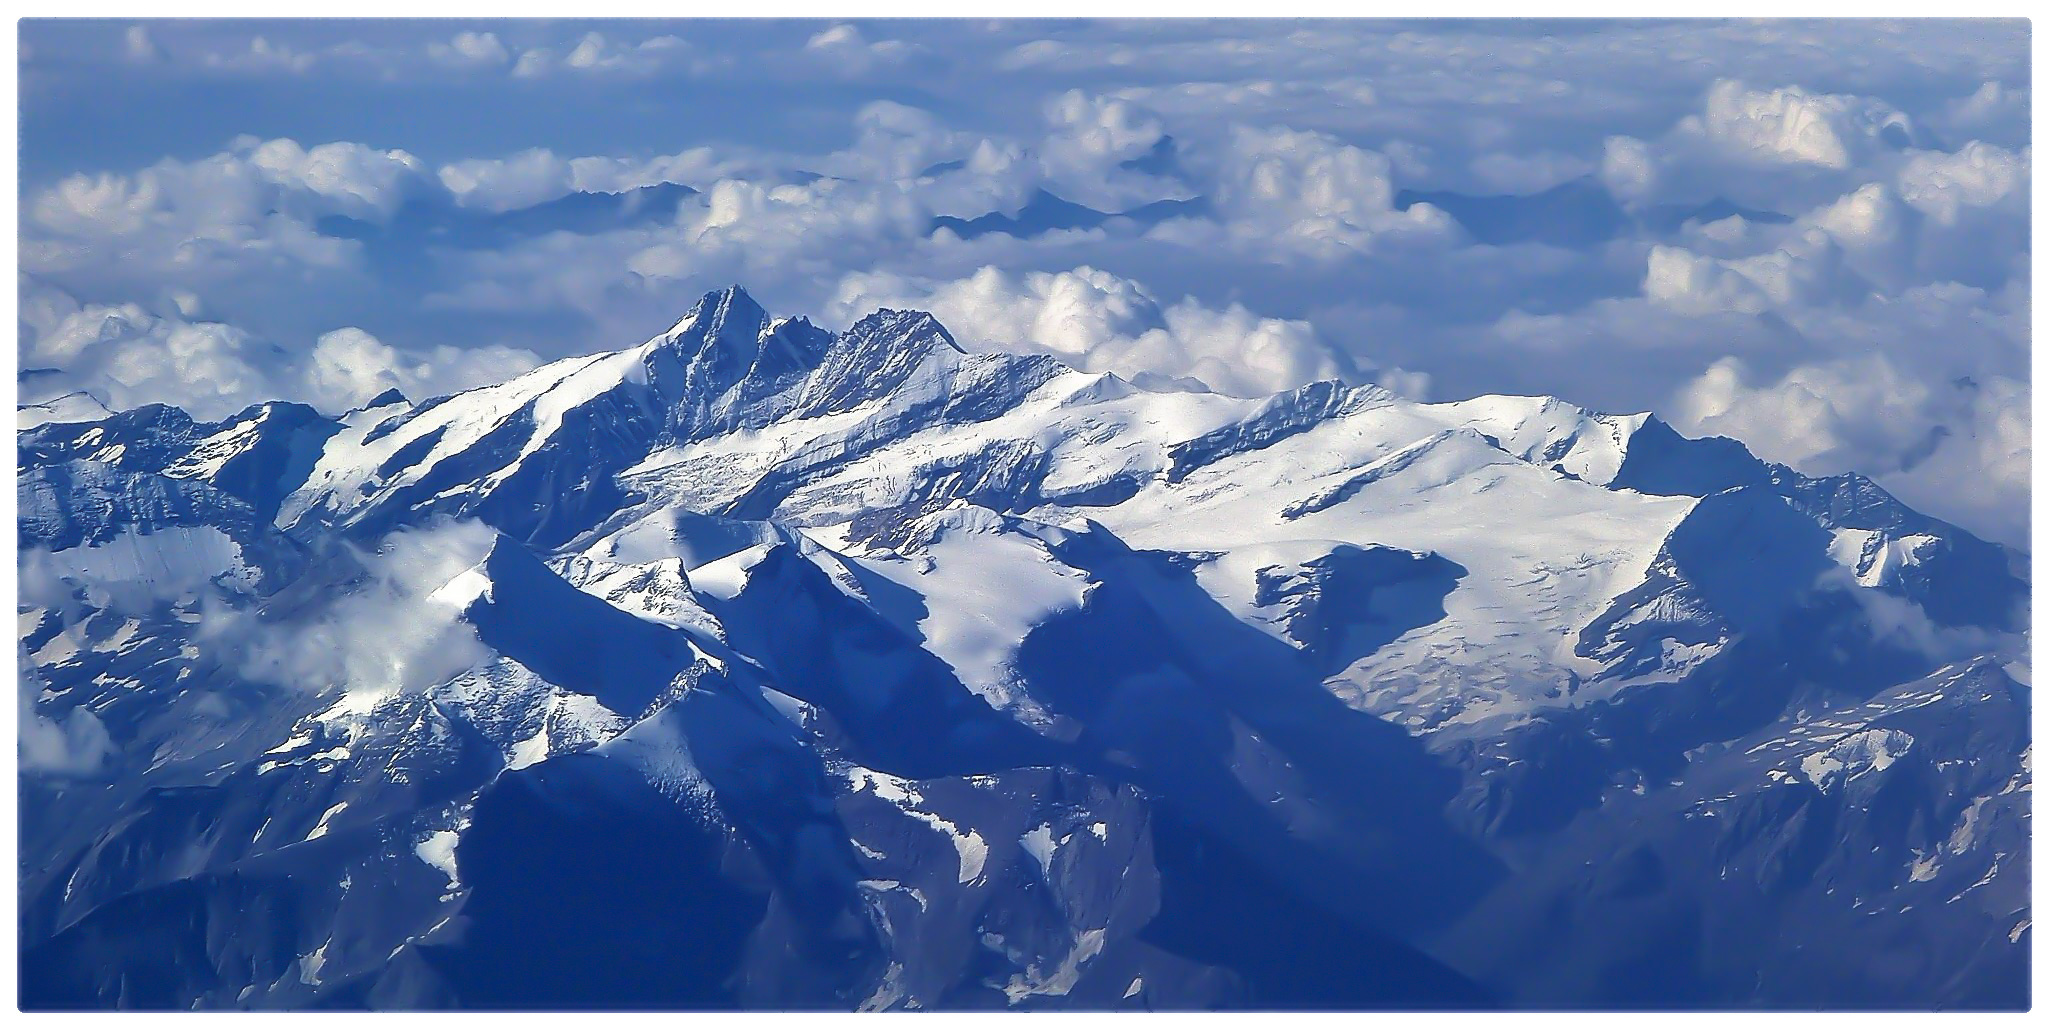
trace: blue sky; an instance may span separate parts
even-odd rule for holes
[[[737,280],[771,308],[837,326],[878,305],[931,308],[970,346],[1042,348],[1081,366],[1253,394],[1333,375],[1439,400],[1490,392],[1547,393],[1606,410],[1656,410],[1687,432],[1727,434],[1812,473],[1862,469],[1919,507],[2002,541],[2025,544],[2028,487],[2029,39],[2025,22],[630,22],[328,21],[22,22],[21,361],[25,397],[84,387],[116,406],[172,401],[214,417],[280,395],[338,411],[394,384],[417,397],[495,380],[547,359],[633,344],[665,328],[702,291]],[[624,194],[579,208],[575,194]]]

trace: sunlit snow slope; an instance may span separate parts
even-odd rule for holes
[[[392,393],[341,417],[275,403],[208,425],[161,406],[109,414],[81,397],[20,412],[21,1003],[28,1008],[949,1008],[2024,1007],[2027,1003],[2030,752],[2024,557],[1910,510],[1862,477],[1809,478],[1721,439],[1687,440],[1650,415],[1608,416],[1550,398],[1488,397],[1434,405],[1330,381],[1261,399],[1150,389],[1034,356],[969,351],[927,314],[880,310],[838,334],[766,311],[733,286],[639,347],[556,362],[493,386],[417,402]]]

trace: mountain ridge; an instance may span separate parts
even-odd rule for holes
[[[1418,404],[1375,386],[1320,381],[1262,399],[1147,388],[1038,355],[970,353],[928,313],[878,310],[838,333],[769,312],[737,285],[707,294],[666,331],[633,348],[564,359],[496,384],[415,403],[390,393],[339,417],[276,403],[208,424],[163,407],[28,427],[18,436],[25,723],[94,728],[106,746],[23,776],[24,1007],[615,1007],[1042,1008],[1641,1006],[1616,940],[1634,940],[1668,960],[1650,981],[1700,1006],[1841,1006],[1868,988],[1897,1005],[2024,1006],[2009,956],[2026,938],[2028,742],[1967,705],[2026,709],[2026,583],[2010,551],[1907,508],[1862,476],[1807,477],[1723,439],[1689,440],[1650,414],[1613,416],[1542,396]],[[1939,970],[1927,993],[1834,966],[1808,984],[1697,950],[1771,924],[1803,946],[1838,945],[1769,914],[1788,897],[1827,927],[1874,903],[1914,935],[1873,934],[1866,956]],[[1605,974],[1536,980],[1499,959],[1531,939],[1586,954]],[[1630,916],[1632,897],[1681,914],[1725,904],[1725,916],[1600,938],[1578,919]],[[1703,830],[1691,795],[1726,781],[1742,816]],[[1822,810],[1877,842],[1853,853],[1806,824]],[[675,955],[672,976],[596,942],[607,935]],[[1883,898],[1941,887],[1971,903],[1898,905]],[[178,927],[233,923],[245,952]],[[1782,836],[1821,856],[1747,858]],[[1783,803],[1783,768],[1827,799]],[[1244,932],[1297,938],[1266,953],[1232,942]],[[1723,869],[1679,856],[1703,839]]]

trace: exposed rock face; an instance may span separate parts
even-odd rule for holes
[[[838,334],[769,313],[737,287],[706,295],[673,329],[636,348],[560,361],[498,385],[416,403],[393,393],[340,417],[273,403],[206,425],[164,406],[111,414],[72,404],[25,412],[18,453],[23,753],[19,927],[25,1008],[923,1008],[2024,1007],[2030,926],[2027,600],[2014,554],[1909,509],[1856,475],[1817,480],[1758,460],[1733,440],[1687,440],[1651,417],[1593,413],[1552,398],[1493,397],[1424,406],[1372,387],[1322,382],[1261,400],[1146,388],[1039,357],[966,352],[929,314],[880,310]]]

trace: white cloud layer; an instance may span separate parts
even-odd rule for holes
[[[1839,355],[1795,364],[1780,374],[1759,373],[1737,358],[1722,358],[1677,393],[1670,410],[1680,428],[1744,439],[1762,456],[1819,472],[1861,471],[1875,477],[1912,506],[1956,520],[2004,542],[2026,542],[2031,453],[2025,324],[2029,305],[2023,286],[2015,282],[1995,295],[1955,285],[1916,288],[1897,298],[1872,298],[1851,312],[1807,317],[1807,334],[1828,341]]]
[[[115,405],[164,399],[216,411],[268,391],[337,407],[390,384],[416,396],[516,370],[529,360],[627,345],[668,324],[704,289],[738,280],[777,310],[845,319],[866,302],[932,307],[963,336],[1040,348],[1084,366],[1252,392],[1338,372],[1446,395],[1540,391],[1607,408],[1667,410],[1689,428],[1737,433],[1769,457],[1867,471],[1930,511],[2011,542],[2024,538],[2026,480],[2013,472],[2029,391],[2030,66],[2025,23],[1935,21],[1589,23],[1570,33],[1516,24],[1098,23],[1055,32],[1043,23],[487,23],[444,25],[117,23],[25,28],[23,270],[79,299],[68,309],[25,294],[21,361],[103,389]],[[46,131],[102,117],[66,98],[106,95],[201,142],[247,129],[162,99],[228,80],[306,112],[284,139],[239,138],[213,156],[161,158],[159,137]],[[472,226],[576,193],[618,192],[663,181],[701,190],[672,211],[480,234],[490,245],[449,242],[421,218]],[[1591,175],[1547,210],[1406,204],[1402,190],[1524,195]],[[933,231],[934,219],[1040,219],[1011,232]],[[1117,220],[1043,201],[1040,190],[1101,213],[1190,200],[1145,220]],[[409,99],[403,120],[372,102],[396,89]],[[336,233],[337,216],[372,227]]]
[[[483,560],[497,537],[494,531],[476,522],[445,521],[390,533],[371,550],[358,555],[364,569],[363,583],[310,613],[277,623],[220,614],[210,617],[205,632],[222,653],[238,653],[241,673],[254,681],[317,690],[345,685],[354,703],[366,704],[388,696],[435,686],[492,655],[461,614],[475,593],[450,584]]]
[[[263,400],[298,400],[334,414],[354,407],[391,387],[418,399],[498,381],[536,367],[540,361],[531,351],[499,345],[465,348],[443,345],[423,352],[399,351],[358,328],[344,327],[322,335],[308,352],[297,353],[262,342],[231,325],[156,314],[137,304],[80,304],[58,291],[43,287],[25,292],[23,367],[55,369],[61,374],[41,377],[22,391],[22,402],[35,402],[82,389],[117,411],[156,402],[175,405],[202,419],[219,419]]]
[[[882,306],[931,311],[968,349],[1049,353],[1082,370],[1112,372],[1141,381],[1191,379],[1219,392],[1255,397],[1317,380],[1343,378],[1332,351],[1306,322],[1259,317],[1240,305],[1213,310],[1188,297],[1167,306],[1152,297],[1137,283],[1084,265],[1065,272],[1010,274],[989,266],[960,281],[937,283],[880,275],[853,275],[841,281],[831,312],[843,322]]]
[[[26,650],[17,644],[18,767],[23,771],[51,775],[88,777],[100,772],[115,754],[115,748],[106,727],[93,712],[84,707],[77,707],[59,717],[46,716],[37,710],[34,699],[45,687]]]

